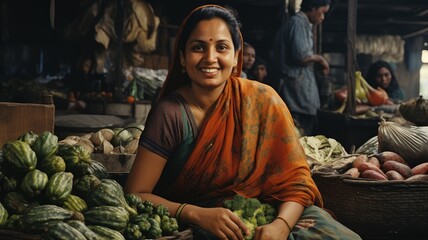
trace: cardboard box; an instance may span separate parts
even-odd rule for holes
[[[55,105],[51,104],[40,104],[0,102],[0,146],[1,146],[8,141],[17,139],[18,137],[27,132],[32,131],[35,133],[40,134],[46,131],[54,132]]]

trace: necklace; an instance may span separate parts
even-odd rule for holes
[[[196,98],[192,90],[190,90],[191,94],[192,97],[195,103],[195,104],[203,115],[205,115],[205,111],[200,107]]]

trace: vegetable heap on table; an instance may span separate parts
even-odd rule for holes
[[[226,208],[230,210],[238,216],[240,217],[252,234],[249,236],[245,236],[245,239],[252,239],[254,235],[255,229],[260,226],[270,223],[274,220],[277,215],[277,211],[272,205],[265,203],[260,202],[257,198],[247,198],[241,195],[237,194],[231,199],[226,200],[223,205]]]
[[[355,77],[355,95],[354,93],[355,98],[358,103],[367,104],[373,106],[379,106],[388,103],[388,99],[389,99],[388,95],[385,90],[379,87],[373,88],[363,77],[361,71],[355,71],[354,75]],[[343,104],[335,112],[343,113],[345,109],[346,105],[347,97],[347,90],[348,89],[344,88],[336,91],[335,96],[336,100],[337,100]]]
[[[121,185],[115,179],[110,179],[107,170],[101,163],[91,159],[91,155],[87,149],[77,144],[71,145],[59,142],[57,136],[49,132],[45,132],[39,135],[30,132],[4,144],[0,150],[0,229],[15,231],[41,236],[44,240],[57,239],[71,239],[130,240],[152,238],[158,238],[175,234],[179,228],[177,220],[169,215],[168,209],[162,205],[155,206],[152,202],[147,201],[143,202],[139,196],[131,194],[125,194]]]
[[[325,164],[337,158],[342,156],[347,155],[346,151],[343,147],[339,142],[332,138],[328,138],[323,135],[318,135],[314,136],[305,136],[300,138],[299,140],[305,152],[306,156],[311,158],[307,160],[311,168],[317,165]],[[312,160],[314,162],[311,162],[308,160]]]

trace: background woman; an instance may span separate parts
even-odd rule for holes
[[[397,80],[393,70],[390,64],[384,61],[380,60],[371,65],[368,70],[366,76],[366,80],[371,86],[375,88],[380,87],[386,91],[390,100],[390,103],[398,103],[404,100],[404,93],[400,88]]]
[[[194,228],[194,239],[244,239],[244,235],[250,232],[238,216],[222,206],[223,202],[238,193],[246,197],[256,197],[261,201],[277,206],[279,217],[272,222],[256,229],[254,239],[294,239],[297,235],[301,239],[360,239],[357,235],[336,221],[326,211],[314,205],[322,206],[321,196],[310,174],[305,155],[294,130],[293,120],[284,102],[272,88],[259,82],[239,78],[242,67],[242,41],[237,20],[227,9],[214,5],[207,5],[196,9],[185,19],[178,33],[172,63],[158,102],[151,110],[140,139],[140,145],[125,187],[125,191],[138,194],[142,199],[165,205],[181,224],[191,224]]]

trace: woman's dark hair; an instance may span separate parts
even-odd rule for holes
[[[398,89],[399,85],[393,70],[390,64],[384,61],[380,60],[370,65],[370,66],[365,77],[367,81],[372,87],[376,88],[380,86],[376,79],[377,73],[379,69],[384,67],[385,68],[390,72],[391,76],[391,80],[390,85],[386,88],[387,92],[391,90]]]
[[[226,22],[229,28],[232,38],[233,43],[236,51],[241,48],[240,24],[235,15],[231,11],[227,9],[214,6],[208,6],[203,8],[196,10],[188,19],[186,24],[182,30],[181,37],[178,44],[180,51],[184,52],[186,44],[190,34],[199,22],[203,20],[210,20],[215,18],[219,18]]]
[[[300,10],[303,12],[308,12],[312,10],[314,8],[316,9],[320,7],[329,5],[331,4],[331,0],[302,0],[301,7],[300,5]]]
[[[254,47],[254,46],[247,42],[244,42],[243,45],[244,45],[244,49],[249,47],[250,48],[256,49]]]

